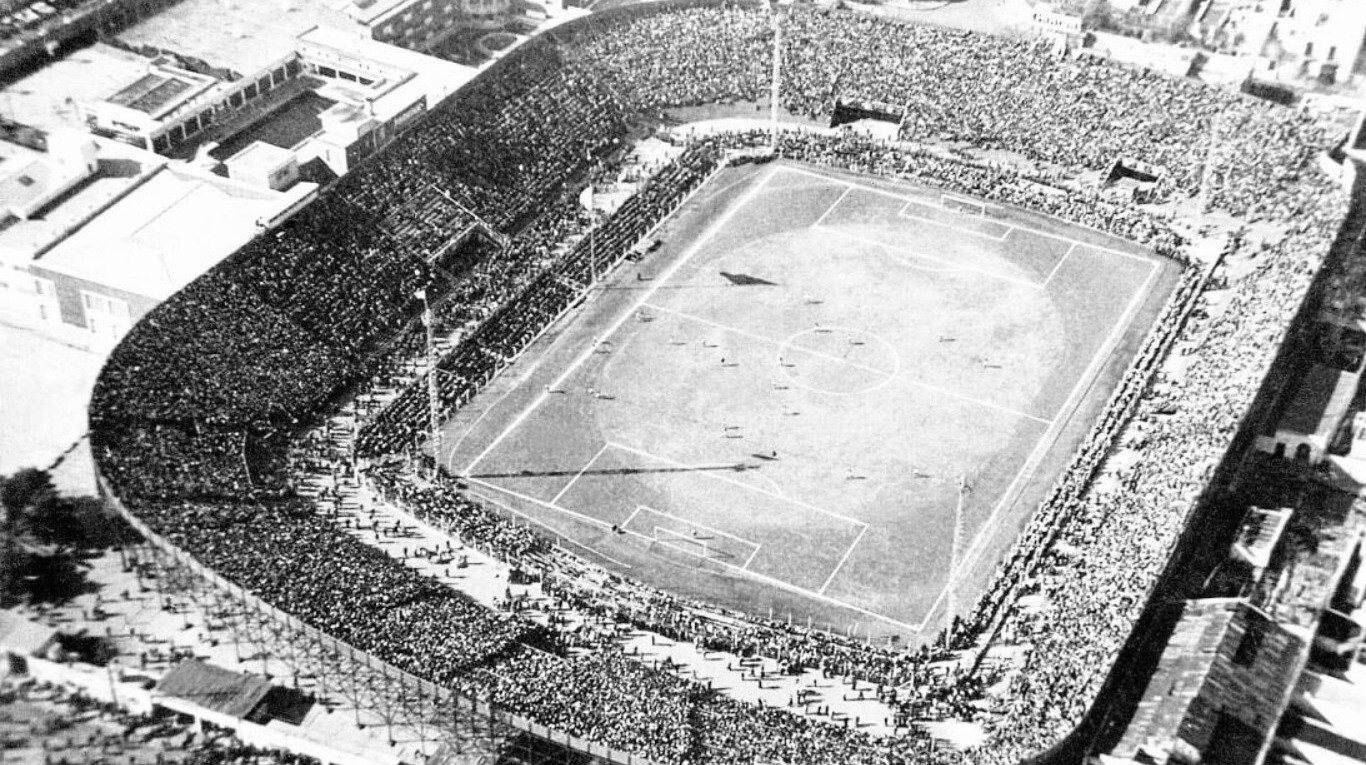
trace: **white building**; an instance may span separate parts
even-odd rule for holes
[[[0,231],[0,320],[39,330],[65,342],[95,349],[110,348],[142,316],[268,227],[276,225],[316,195],[316,184],[298,182],[284,191],[238,181],[165,161],[154,155],[104,140],[94,173],[66,192],[58,204],[46,208],[41,219],[16,221]]]

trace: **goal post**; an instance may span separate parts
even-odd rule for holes
[[[653,539],[686,553],[706,559],[714,558],[708,538],[702,538],[657,525],[653,525]]]

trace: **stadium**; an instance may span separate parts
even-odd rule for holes
[[[262,234],[135,326],[103,368],[90,407],[92,439],[105,496],[163,556],[245,610],[269,615],[283,644],[306,645],[388,677],[408,718],[456,732],[452,749],[512,761],[783,763],[1005,762],[1076,757],[1113,726],[1112,710],[1173,566],[1205,525],[1209,500],[1284,380],[1284,348],[1315,278],[1350,293],[1358,276],[1329,255],[1352,242],[1346,193],[1319,162],[1338,136],[1310,114],[1085,57],[1060,59],[1048,46],[798,6],[667,2],[607,11],[568,23],[517,49],[282,226]],[[707,685],[634,660],[614,644],[493,610],[357,539],[339,519],[344,494],[388,502],[507,563],[573,610],[742,656],[764,656],[873,684],[905,713],[893,736],[740,701]],[[589,214],[580,201],[671,108],[760,103],[772,93],[791,124],[677,134],[653,171],[606,215]],[[1143,197],[1070,182],[1134,161],[1155,169]],[[896,141],[815,126],[849,107],[890,116]],[[940,747],[920,720],[970,720],[985,736],[966,752]],[[1006,644],[1024,648],[1008,666],[986,659]],[[1204,299],[1214,284],[1226,293],[1218,311]],[[990,162],[952,146],[999,153]]]

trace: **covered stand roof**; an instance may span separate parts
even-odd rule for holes
[[[178,664],[165,675],[155,689],[162,694],[187,700],[207,709],[237,718],[247,718],[263,701],[272,688],[271,684],[259,677],[232,672],[197,660],[186,660]]]

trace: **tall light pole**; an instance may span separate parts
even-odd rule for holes
[[[770,96],[770,131],[771,147],[776,155],[778,149],[778,115],[781,85],[781,57],[782,37],[781,16],[776,2],[772,2],[769,6],[774,41],[773,45]]]
[[[956,591],[963,533],[963,512],[964,496],[967,492],[966,475],[961,475],[959,481],[957,502],[955,508],[953,532],[951,548],[951,558],[946,593],[947,609],[944,633],[946,650],[952,646],[957,605],[956,600]]]
[[[1215,160],[1215,154],[1218,147],[1221,123],[1225,115],[1221,112],[1212,119],[1209,145],[1201,175],[1197,197],[1197,218],[1202,229],[1205,225],[1209,193],[1210,173]]]
[[[425,328],[429,416],[430,437],[433,444],[433,452],[434,474],[439,473],[443,443],[441,430],[439,388],[437,376],[437,357],[434,338],[434,319],[425,288],[418,291],[417,295],[423,304],[423,314],[422,318]]]

